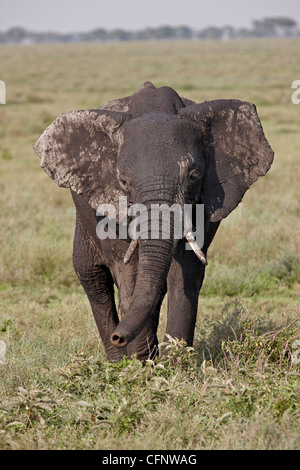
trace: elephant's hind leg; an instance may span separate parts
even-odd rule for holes
[[[77,217],[75,236],[74,240],[73,261],[75,271],[80,282],[88,297],[93,313],[100,336],[103,342],[108,360],[119,361],[126,352],[124,349],[120,350],[114,347],[110,341],[110,337],[119,322],[114,299],[114,283],[109,269],[101,263],[99,251],[81,223],[79,217]]]

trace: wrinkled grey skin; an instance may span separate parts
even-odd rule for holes
[[[273,152],[265,137],[254,105],[236,100],[216,100],[197,104],[181,98],[169,87],[156,88],[148,81],[134,95],[111,102],[96,110],[76,111],[61,115],[48,127],[35,143],[34,148],[41,160],[41,166],[59,186],[70,188],[76,208],[76,225],[73,260],[76,273],[89,299],[99,332],[104,344],[108,359],[118,361],[125,355],[136,354],[142,361],[156,353],[159,312],[163,298],[168,292],[168,312],[166,334],[186,341],[188,345],[192,345],[197,311],[198,297],[204,277],[205,267],[193,252],[185,249],[186,240],[142,239],[127,265],[123,260],[131,240],[99,240],[96,235],[96,208],[102,203],[118,204],[118,196],[127,195],[129,203],[142,203],[149,207],[151,203],[203,203],[205,207],[205,239],[202,251],[206,253],[220,223],[240,202],[245,192],[258,177],[266,174],[273,160]],[[118,286],[120,302],[117,309],[114,298],[114,285]]]

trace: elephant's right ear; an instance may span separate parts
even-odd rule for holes
[[[122,142],[121,125],[131,116],[127,113],[95,109],[86,111],[76,111],[60,115],[43,133],[34,144],[33,148],[41,160],[41,166],[45,171],[59,186],[72,189],[76,193],[83,196],[95,210],[99,204],[106,203],[115,204],[119,195],[123,195],[116,176],[116,165],[118,149]]]

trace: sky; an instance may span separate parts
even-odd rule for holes
[[[300,27],[300,0],[295,0],[0,0],[0,31],[6,31],[13,26],[19,26],[31,31],[54,31],[63,33],[88,31],[101,27],[108,30],[119,28],[127,30],[134,30],[165,25],[186,25],[199,30],[211,25],[216,26],[251,27],[252,20],[266,17],[285,16],[296,20]]]

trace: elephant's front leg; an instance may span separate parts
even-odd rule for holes
[[[77,216],[76,227],[74,242],[73,259],[74,268],[80,282],[88,297],[93,313],[100,336],[103,342],[108,360],[119,362],[126,353],[126,346],[123,350],[119,350],[112,345],[109,338],[119,322],[114,299],[114,283],[109,269],[101,264],[101,260],[98,249],[81,222],[79,216]]]
[[[184,339],[189,346],[193,345],[194,332],[197,314],[198,300],[199,293],[204,277],[205,268],[193,251],[185,250],[185,240],[179,242],[177,251],[172,261],[167,280],[168,296],[168,308],[166,334],[174,338]],[[164,341],[168,341],[167,336]]]

